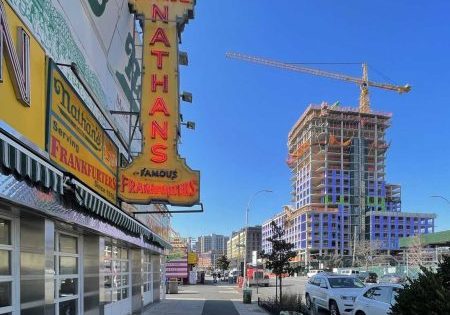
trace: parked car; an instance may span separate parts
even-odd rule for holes
[[[388,315],[392,305],[394,305],[396,301],[395,298],[398,294],[403,288],[402,285],[396,284],[387,283],[385,284],[380,284],[368,287],[364,289],[360,295],[356,298],[354,306],[354,315]]]
[[[348,315],[353,313],[354,303],[355,299],[365,287],[364,283],[355,277],[326,273],[320,273],[311,278],[306,285],[305,292],[305,297],[306,305],[308,309],[312,308],[313,303],[319,307],[329,311],[331,315]]]
[[[378,275],[374,272],[370,272],[366,271],[364,272],[360,272],[357,276],[360,280],[366,283],[377,283],[378,281]]]
[[[406,280],[404,276],[396,274],[385,274],[387,275],[383,275],[379,280],[379,283],[392,283],[401,284],[405,283]]]
[[[360,273],[359,272],[358,270],[348,269],[344,269],[339,272],[339,274],[346,275],[352,275],[356,276]]]
[[[310,278],[316,275],[320,272],[322,271],[316,269],[312,269],[307,272],[307,277]]]

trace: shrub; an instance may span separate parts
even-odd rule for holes
[[[304,312],[306,309],[301,300],[301,295],[293,294],[286,294],[283,298],[283,307],[274,299],[276,298],[259,299],[258,304],[271,314],[278,315],[282,311],[287,311]]]
[[[392,307],[391,314],[394,315],[435,315],[450,314],[450,256],[446,256],[439,264],[436,272],[421,266],[421,272],[417,279],[410,279],[396,299],[396,304]]]

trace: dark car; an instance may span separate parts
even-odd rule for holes
[[[374,272],[361,272],[358,274],[358,278],[362,281],[366,283],[377,283],[378,281],[378,275]]]
[[[387,274],[385,275],[384,275],[380,278],[379,283],[390,283],[403,284],[405,281],[405,277],[401,276],[403,275],[393,274]]]

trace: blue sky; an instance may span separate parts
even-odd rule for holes
[[[182,104],[181,110],[186,120],[194,120],[198,126],[194,132],[184,129],[180,152],[191,167],[201,171],[201,197],[205,207],[205,214],[174,215],[173,227],[184,236],[195,236],[212,233],[228,234],[244,225],[244,212],[249,196],[261,189],[273,189],[273,193],[259,195],[251,205],[250,224],[260,224],[290,203],[290,172],[285,162],[287,154],[287,133],[309,104],[340,101],[343,106],[358,106],[359,87],[343,82],[226,59],[226,51],[235,51],[290,62],[368,62],[370,79],[399,84],[410,83],[413,89],[409,94],[403,95],[388,91],[371,88],[371,103],[373,110],[393,112],[392,126],[387,137],[392,143],[387,156],[387,182],[402,184],[403,211],[438,213],[437,230],[450,229],[450,205],[439,199],[430,198],[431,195],[443,195],[450,198],[449,179],[450,127],[448,121],[450,110],[449,84],[450,80],[450,24],[448,20],[450,2],[442,0],[430,1],[415,0],[345,1],[326,0],[306,1],[280,0],[198,0],[195,19],[186,27],[181,48],[189,53],[190,65],[181,71],[181,88],[194,94],[194,104]],[[361,77],[360,65],[318,65],[323,69]]]

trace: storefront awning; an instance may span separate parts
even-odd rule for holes
[[[165,242],[158,236],[140,222],[106,200],[75,179],[70,180],[74,184],[76,193],[76,199],[79,205],[94,213],[100,217],[127,231],[137,234],[141,234],[146,238],[159,243],[161,247],[168,248],[170,245]]]
[[[24,147],[0,132],[0,165],[2,168],[14,173],[22,179],[26,179],[30,181],[34,184],[38,185],[47,189],[51,189],[58,194],[63,194],[63,173]]]

